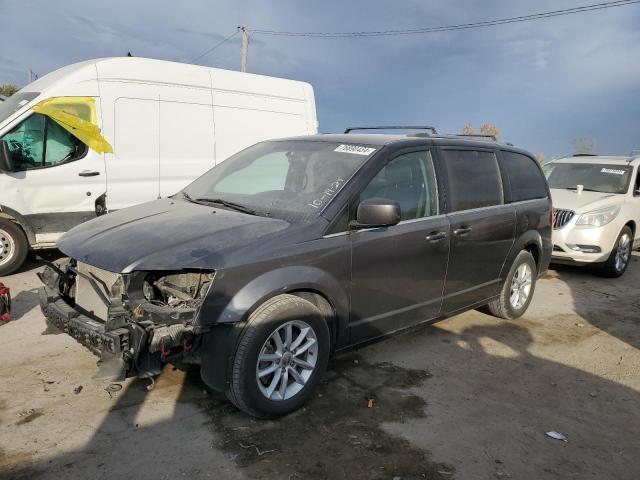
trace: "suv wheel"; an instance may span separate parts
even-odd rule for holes
[[[620,277],[626,270],[630,261],[633,241],[633,233],[629,227],[625,226],[620,233],[613,249],[607,261],[602,264],[601,268],[601,272],[604,276],[613,278]]]
[[[308,399],[323,373],[328,362],[330,347],[330,336],[326,321],[317,307],[304,299],[291,295],[280,295],[267,301],[251,315],[239,341],[233,361],[231,376],[226,393],[227,398],[240,409],[249,414],[261,418],[272,418],[281,416],[297,409]]]
[[[25,261],[29,247],[27,239],[23,231],[17,224],[9,220],[4,219],[0,219],[0,276],[8,275],[16,271]]]
[[[533,256],[527,251],[523,250],[517,256],[512,265],[505,282],[502,287],[499,297],[490,302],[487,306],[490,313],[497,317],[507,319],[515,319],[524,314],[530,303],[534,293],[537,274],[537,268]]]

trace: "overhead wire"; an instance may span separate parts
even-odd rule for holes
[[[339,38],[385,36],[409,35],[433,33],[486,27],[514,23],[524,22],[593,11],[630,5],[640,3],[640,0],[617,0],[563,9],[505,18],[468,23],[428,27],[408,29],[382,30],[376,31],[334,32],[305,32],[283,31],[251,28],[252,33],[257,34],[279,36],[310,37],[321,38]]]

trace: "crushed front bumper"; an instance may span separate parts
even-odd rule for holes
[[[156,305],[138,297],[133,301],[129,295],[110,295],[110,290],[104,288],[99,270],[89,277],[90,286],[102,300],[103,305],[93,302],[87,302],[85,294],[84,308],[75,301],[78,290],[77,275],[85,275],[74,265],[63,265],[48,264],[39,276],[44,285],[39,291],[40,306],[48,324],[66,333],[99,357],[99,370],[95,378],[117,380],[132,376],[149,377],[159,374],[164,364],[169,362],[198,363],[199,359],[196,342],[200,340],[193,334],[193,326],[189,323],[193,316],[195,308],[172,308],[168,306]]]
[[[129,348],[129,330],[122,328],[107,332],[103,323],[82,314],[67,304],[58,293],[45,286],[40,288],[39,293],[40,307],[48,323],[69,335],[102,359],[105,355],[121,357]]]

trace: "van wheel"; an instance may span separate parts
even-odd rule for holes
[[[301,298],[286,294],[272,298],[259,307],[250,317],[238,343],[233,362],[231,376],[225,395],[234,405],[248,414],[260,418],[273,418],[284,415],[297,409],[309,398],[325,369],[329,358],[330,338],[328,326],[320,311],[311,303]]]
[[[20,268],[23,264],[27,256],[29,246],[26,236],[20,227],[15,223],[6,219],[0,219],[0,276],[11,274]]]
[[[530,303],[534,293],[537,276],[537,268],[533,257],[530,252],[523,250],[517,256],[512,265],[506,280],[501,289],[500,296],[489,303],[487,308],[491,314],[497,317],[507,319],[515,319],[524,314]]]
[[[614,247],[607,261],[602,264],[600,268],[600,272],[604,276],[612,278],[617,278],[624,274],[630,262],[633,239],[633,234],[631,230],[627,225],[621,231]]]

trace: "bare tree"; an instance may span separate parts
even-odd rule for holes
[[[464,135],[475,135],[476,133],[475,128],[470,124],[465,124],[465,126],[463,128],[461,133]]]
[[[593,139],[587,138],[577,138],[573,140],[574,152],[576,154],[593,154],[595,151],[595,143]]]
[[[484,124],[480,126],[480,133],[484,135],[490,135],[494,136],[496,140],[499,140],[501,136],[501,133],[499,129],[495,125],[491,124]]]
[[[540,153],[534,155],[535,159],[541,164],[539,165],[544,165],[544,164],[546,161],[546,157],[544,154]]]
[[[0,87],[0,95],[2,95],[8,97],[14,94],[21,88],[16,85],[12,84],[1,84]]]

